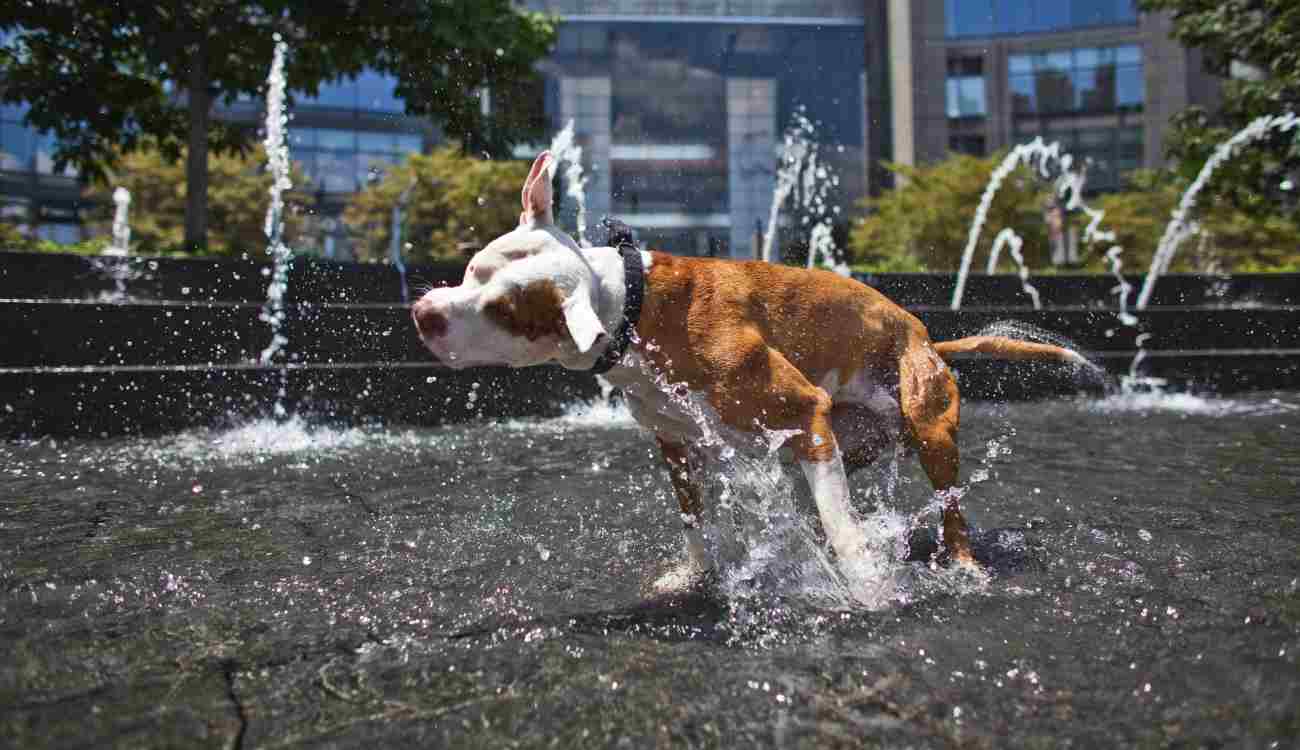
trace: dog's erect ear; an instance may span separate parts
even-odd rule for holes
[[[592,307],[589,289],[580,286],[562,305],[566,324],[570,334],[580,352],[587,353],[599,338],[607,333]]]
[[[554,224],[552,205],[553,201],[552,179],[555,167],[555,159],[549,151],[544,151],[535,160],[525,181],[521,194],[522,211],[520,217],[520,224]]]

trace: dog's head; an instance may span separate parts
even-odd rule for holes
[[[536,159],[523,186],[519,227],[489,243],[470,260],[460,286],[432,289],[413,305],[412,314],[420,339],[439,360],[454,368],[488,365],[528,366],[553,360],[572,365],[594,361],[594,347],[606,331],[596,312],[598,285],[592,269],[576,242],[553,223],[551,183],[556,160],[546,151]]]

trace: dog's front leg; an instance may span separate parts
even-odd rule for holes
[[[757,420],[770,429],[796,429],[800,432],[790,440],[792,449],[806,476],[829,543],[844,565],[860,558],[867,539],[854,520],[850,508],[847,476],[832,426],[833,402],[828,393],[812,383],[778,351],[766,345],[756,331],[734,333],[721,347],[719,359],[729,361],[728,376],[710,390],[710,401],[728,424],[745,430]]]
[[[692,481],[688,445],[656,435],[656,440],[668,469],[683,521],[683,536],[690,564],[693,570],[701,573],[711,571],[714,563],[707,552],[700,526],[702,522],[702,504],[699,486]]]
[[[828,542],[843,565],[859,557],[867,541],[850,510],[850,497],[847,478],[840,452],[834,446],[832,437],[833,452],[828,456],[817,459],[801,458],[800,463],[811,490]]]

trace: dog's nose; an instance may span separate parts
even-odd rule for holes
[[[446,315],[439,311],[431,300],[421,299],[412,308],[412,316],[418,331],[422,338],[429,339],[441,338],[446,335],[448,328],[448,321]]]

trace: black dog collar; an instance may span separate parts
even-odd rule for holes
[[[620,362],[632,339],[635,324],[639,321],[645,292],[644,269],[640,251],[631,243],[621,242],[618,247],[623,260],[625,276],[625,299],[623,309],[623,318],[619,328],[612,337],[607,348],[590,370],[593,374],[602,374],[607,372]]]

